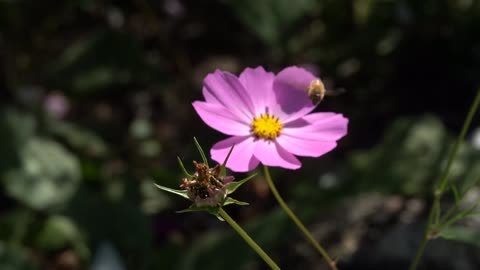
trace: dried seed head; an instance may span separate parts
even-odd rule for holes
[[[191,179],[183,178],[180,188],[186,190],[189,198],[193,201],[195,205],[200,207],[205,206],[222,206],[227,194],[225,185],[226,185],[234,180],[233,176],[220,177],[221,166],[217,165],[210,169],[206,164],[193,161],[195,167],[195,171]]]

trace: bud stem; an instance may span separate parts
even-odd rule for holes
[[[220,208],[219,211],[220,216],[239,234],[256,253],[269,265],[271,269],[278,270],[280,270],[279,266],[271,259],[255,241],[232,219],[223,209],[224,208]]]
[[[268,168],[267,166],[264,166],[264,170],[265,178],[273,194],[277,201],[285,212],[290,218],[297,226],[304,235],[307,240],[314,246],[327,263],[329,267],[333,270],[337,270],[336,263],[331,258],[324,248],[317,242],[313,236],[289,207],[280,195],[273,182]]]

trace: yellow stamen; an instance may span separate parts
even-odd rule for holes
[[[260,117],[254,117],[252,125],[252,132],[256,137],[265,139],[272,140],[278,137],[283,126],[280,122],[278,117],[275,117],[267,113],[265,114],[261,114]]]

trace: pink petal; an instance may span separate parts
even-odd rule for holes
[[[282,130],[282,135],[287,135],[291,137],[295,137],[300,139],[304,139],[324,141],[335,141],[346,135],[348,127],[348,119],[341,114],[331,113],[312,113],[294,121],[285,124]]]
[[[337,144],[335,141],[326,141],[307,139],[300,138],[282,134],[277,140],[278,144],[281,145],[284,149],[292,154],[300,156],[317,157],[321,156],[335,148]]]
[[[284,123],[297,119],[309,113],[315,108],[307,94],[306,91],[311,82],[317,78],[309,72],[302,68],[291,66],[293,67],[288,67],[279,72],[274,80],[273,87],[276,98],[276,102],[280,105],[279,110],[273,113],[280,114],[280,117]]]
[[[237,77],[230,73],[217,70],[215,72],[208,75],[204,80],[203,94],[207,102],[222,105],[236,115],[246,122],[251,121],[254,111],[252,101]]]
[[[265,112],[265,108],[271,106],[276,103],[275,98],[272,91],[273,82],[275,78],[274,74],[270,72],[266,72],[263,67],[258,67],[254,69],[250,68],[246,68],[239,76],[239,80],[242,84],[250,97],[253,103],[255,115],[257,116]]]
[[[250,135],[250,129],[249,124],[245,123],[238,117],[222,106],[217,104],[198,101],[192,103],[194,108],[200,117],[206,124],[215,129],[225,134],[230,135]]]
[[[252,136],[234,136],[221,141],[215,144],[210,151],[212,159],[216,161],[220,164],[223,164],[224,161],[233,144],[235,146],[227,162],[226,166],[233,171],[238,172],[245,172],[250,171],[257,167],[259,163],[258,159],[254,157],[253,153],[255,145]]]
[[[274,141],[259,140],[255,141],[255,147],[254,154],[257,159],[263,164],[267,166],[282,167],[288,169],[297,169],[301,167],[301,163],[295,156],[288,152]]]

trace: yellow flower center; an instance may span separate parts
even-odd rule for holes
[[[275,117],[267,113],[265,114],[261,114],[260,117],[254,117],[252,125],[252,132],[256,137],[265,139],[272,140],[278,137],[283,126],[280,122],[278,117]]]

